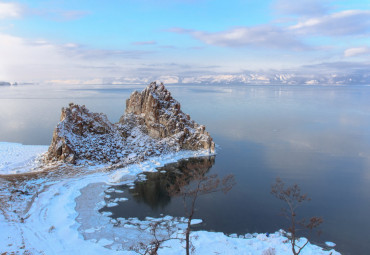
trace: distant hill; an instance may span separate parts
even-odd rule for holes
[[[7,82],[0,81],[0,86],[11,86],[11,83]]]
[[[209,74],[205,75],[190,74],[178,75],[145,76],[139,77],[105,78],[101,80],[101,84],[141,84],[145,83],[149,80],[155,80],[170,84],[209,84],[213,85],[222,84],[240,84],[263,85],[370,85],[370,74],[365,72],[353,73],[344,73],[340,74],[336,73],[302,72],[287,72],[283,73],[275,72],[261,72],[257,73],[251,72],[245,72],[243,73]]]

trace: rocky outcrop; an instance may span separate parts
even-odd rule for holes
[[[120,123],[126,123],[127,115],[134,114],[136,119],[140,119],[139,123],[145,124],[146,131],[151,137],[159,139],[168,138],[173,141],[170,143],[177,143],[181,149],[197,150],[202,149],[207,149],[214,153],[214,143],[208,132],[205,130],[205,126],[195,123],[188,114],[183,113],[179,102],[172,98],[171,94],[162,83],[158,86],[154,81],[145,89],[140,93],[135,91],[126,102],[126,114],[121,118]]]
[[[85,106],[76,105],[72,103],[66,108],[62,108],[61,119],[54,132],[52,142],[49,148],[47,157],[47,161],[64,161],[70,163],[84,163],[93,161],[104,163],[130,163],[143,160],[147,157],[182,150],[206,150],[213,154],[215,145],[204,126],[196,123],[186,114],[181,111],[180,103],[173,99],[170,93],[162,84],[158,85],[154,82],[141,92],[134,91],[126,103],[126,111],[118,123],[112,124],[103,113],[91,113]]]
[[[62,108],[61,118],[59,123],[54,131],[52,141],[48,151],[48,160],[62,160],[71,163],[75,163],[77,159],[83,159],[107,162],[108,160],[110,161],[113,156],[118,157],[113,152],[123,150],[124,141],[115,127],[107,118],[105,114],[91,113],[85,106],[81,106],[71,103],[68,108]]]

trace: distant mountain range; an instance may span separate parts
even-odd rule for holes
[[[2,81],[0,81],[0,86],[11,86],[11,83]]]
[[[0,81],[0,86],[15,86],[19,84],[16,82],[12,83],[3,81]]]
[[[153,81],[163,82],[165,84],[208,84],[212,85],[223,84],[238,84],[261,85],[370,85],[370,72],[362,69],[341,72],[335,71],[336,72],[321,71],[316,69],[312,70],[285,72],[256,72],[234,73],[225,73],[227,74],[213,73],[203,74],[188,72],[182,75],[145,75],[117,77],[95,78],[87,80],[81,80],[77,79],[71,80],[52,80],[41,82],[48,84],[79,84],[83,85],[102,84],[112,85],[125,84],[147,84]],[[0,82],[0,86],[4,86],[17,85],[17,83],[12,84],[8,82]],[[36,83],[27,83],[23,82],[19,85],[38,84]]]
[[[247,74],[215,74],[192,76],[178,76],[174,75],[164,76],[140,77],[131,78],[127,77],[117,78],[108,78],[102,79],[101,83],[106,84],[141,84],[156,80],[163,82],[166,84],[236,84],[271,85],[370,85],[370,73],[352,74],[351,75],[345,74],[308,74],[286,73],[263,74],[257,73],[249,73]]]

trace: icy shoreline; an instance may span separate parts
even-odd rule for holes
[[[48,150],[48,146],[38,145],[24,145],[17,143],[0,142],[0,175],[19,174],[34,171],[38,164],[37,158]]]
[[[37,183],[39,188],[32,197],[33,201],[28,208],[17,208],[17,201],[6,201],[10,207],[1,209],[0,220],[0,252],[39,254],[138,254],[128,250],[139,240],[150,242],[150,233],[142,227],[156,220],[149,218],[145,221],[140,221],[136,219],[126,219],[112,220],[108,214],[100,213],[99,209],[107,204],[104,198],[107,191],[116,192],[115,186],[122,184],[132,185],[140,173],[147,171],[157,171],[156,168],[168,163],[175,162],[183,158],[209,156],[208,152],[192,151],[179,151],[181,152],[154,157],[142,162],[107,172],[107,165],[83,167],[85,174],[56,179],[46,176],[33,179],[22,180],[21,185],[16,189],[22,189],[23,194],[16,194],[22,200],[30,200],[31,195],[26,193],[24,188]],[[213,254],[217,252],[221,254],[291,254],[291,248],[286,238],[279,232],[267,236],[263,234],[248,234],[238,237],[234,235],[228,236],[222,233],[218,233],[202,231],[193,231],[192,237],[195,248],[195,254]],[[0,174],[11,173],[16,169],[25,167],[26,171],[32,171],[38,166],[37,155],[47,150],[46,146],[23,146],[19,144],[0,143],[0,148],[4,151],[8,148],[12,148],[9,155],[17,155],[7,157],[7,168],[0,168]],[[159,250],[159,254],[184,254],[184,249],[179,240],[171,240],[164,243],[163,248]],[[301,254],[340,254],[333,250],[324,252],[321,247],[309,244],[303,250]],[[167,216],[163,219],[171,220],[178,229],[177,234],[181,234],[181,220]],[[4,198],[11,197],[15,190],[6,190],[4,186],[1,190],[0,196]],[[0,164],[5,165],[2,157]],[[8,180],[4,179],[1,185]],[[12,209],[18,212],[13,214]]]

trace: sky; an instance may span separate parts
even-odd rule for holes
[[[246,72],[324,72],[337,73],[360,70],[370,70],[370,0],[335,1],[327,0],[139,0],[116,0],[112,1],[90,0],[34,0],[0,1],[0,81],[98,83],[104,80],[125,78],[132,79],[139,77],[180,76],[226,74],[238,74]]]

